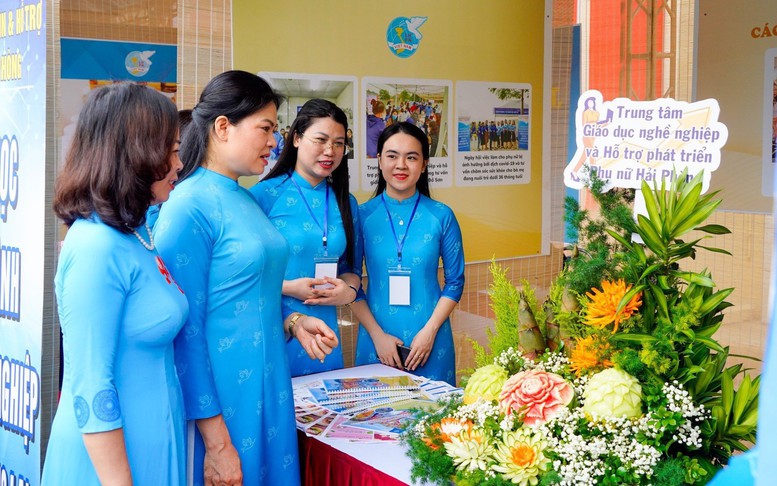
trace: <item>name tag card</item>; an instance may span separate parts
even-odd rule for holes
[[[315,260],[315,279],[326,277],[335,278],[337,277],[338,261],[337,259],[329,258],[319,258]],[[324,284],[322,285],[317,285],[313,288],[320,289],[327,289],[335,287],[331,284]]]
[[[389,305],[398,305],[405,306],[410,305],[410,270],[399,267],[400,268],[389,269]]]

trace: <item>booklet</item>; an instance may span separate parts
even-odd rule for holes
[[[410,390],[419,390],[419,383],[411,377],[406,375],[399,376],[375,377],[353,378],[323,379],[323,385],[328,395],[335,395],[358,394],[393,391]]]

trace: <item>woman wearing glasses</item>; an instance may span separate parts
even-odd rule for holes
[[[323,320],[329,327],[338,332],[336,306],[354,302],[360,283],[361,265],[354,259],[358,209],[357,201],[349,192],[346,133],[348,128],[346,114],[333,103],[320,99],[311,99],[303,105],[289,130],[287,143],[277,163],[264,179],[250,190],[268,217],[289,243],[290,254],[283,283],[283,314],[294,322],[302,316],[314,316]],[[318,362],[307,359],[307,353],[297,340],[290,340],[286,346],[292,377],[344,367],[341,348],[336,349],[324,359]]]

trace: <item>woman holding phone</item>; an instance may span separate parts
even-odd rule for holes
[[[396,367],[402,366],[396,345],[405,344],[411,348],[403,367],[422,376],[455,384],[455,354],[449,317],[462,295],[464,280],[464,258],[460,228],[452,209],[430,197],[428,177],[429,142],[422,130],[410,123],[402,122],[387,127],[378,138],[377,147],[379,167],[377,187],[373,198],[359,207],[359,215],[366,266],[369,282],[366,292],[366,301],[358,300],[351,308],[361,324],[357,340],[356,365],[379,362]],[[441,290],[437,279],[440,258],[443,264],[445,284]]]

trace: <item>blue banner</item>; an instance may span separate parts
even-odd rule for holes
[[[177,49],[176,45],[156,44],[147,44],[98,40],[61,38],[61,78],[66,79],[80,79],[175,83],[177,75]]]
[[[494,114],[497,116],[517,116],[521,114],[521,108],[512,108],[498,107],[494,107]]]
[[[0,485],[38,486],[40,482],[41,446],[40,430],[42,330],[43,326],[44,249],[46,218],[51,216],[46,209],[46,14],[46,1],[0,0],[0,405]]]
[[[458,151],[470,151],[470,126],[467,122],[458,121]]]

